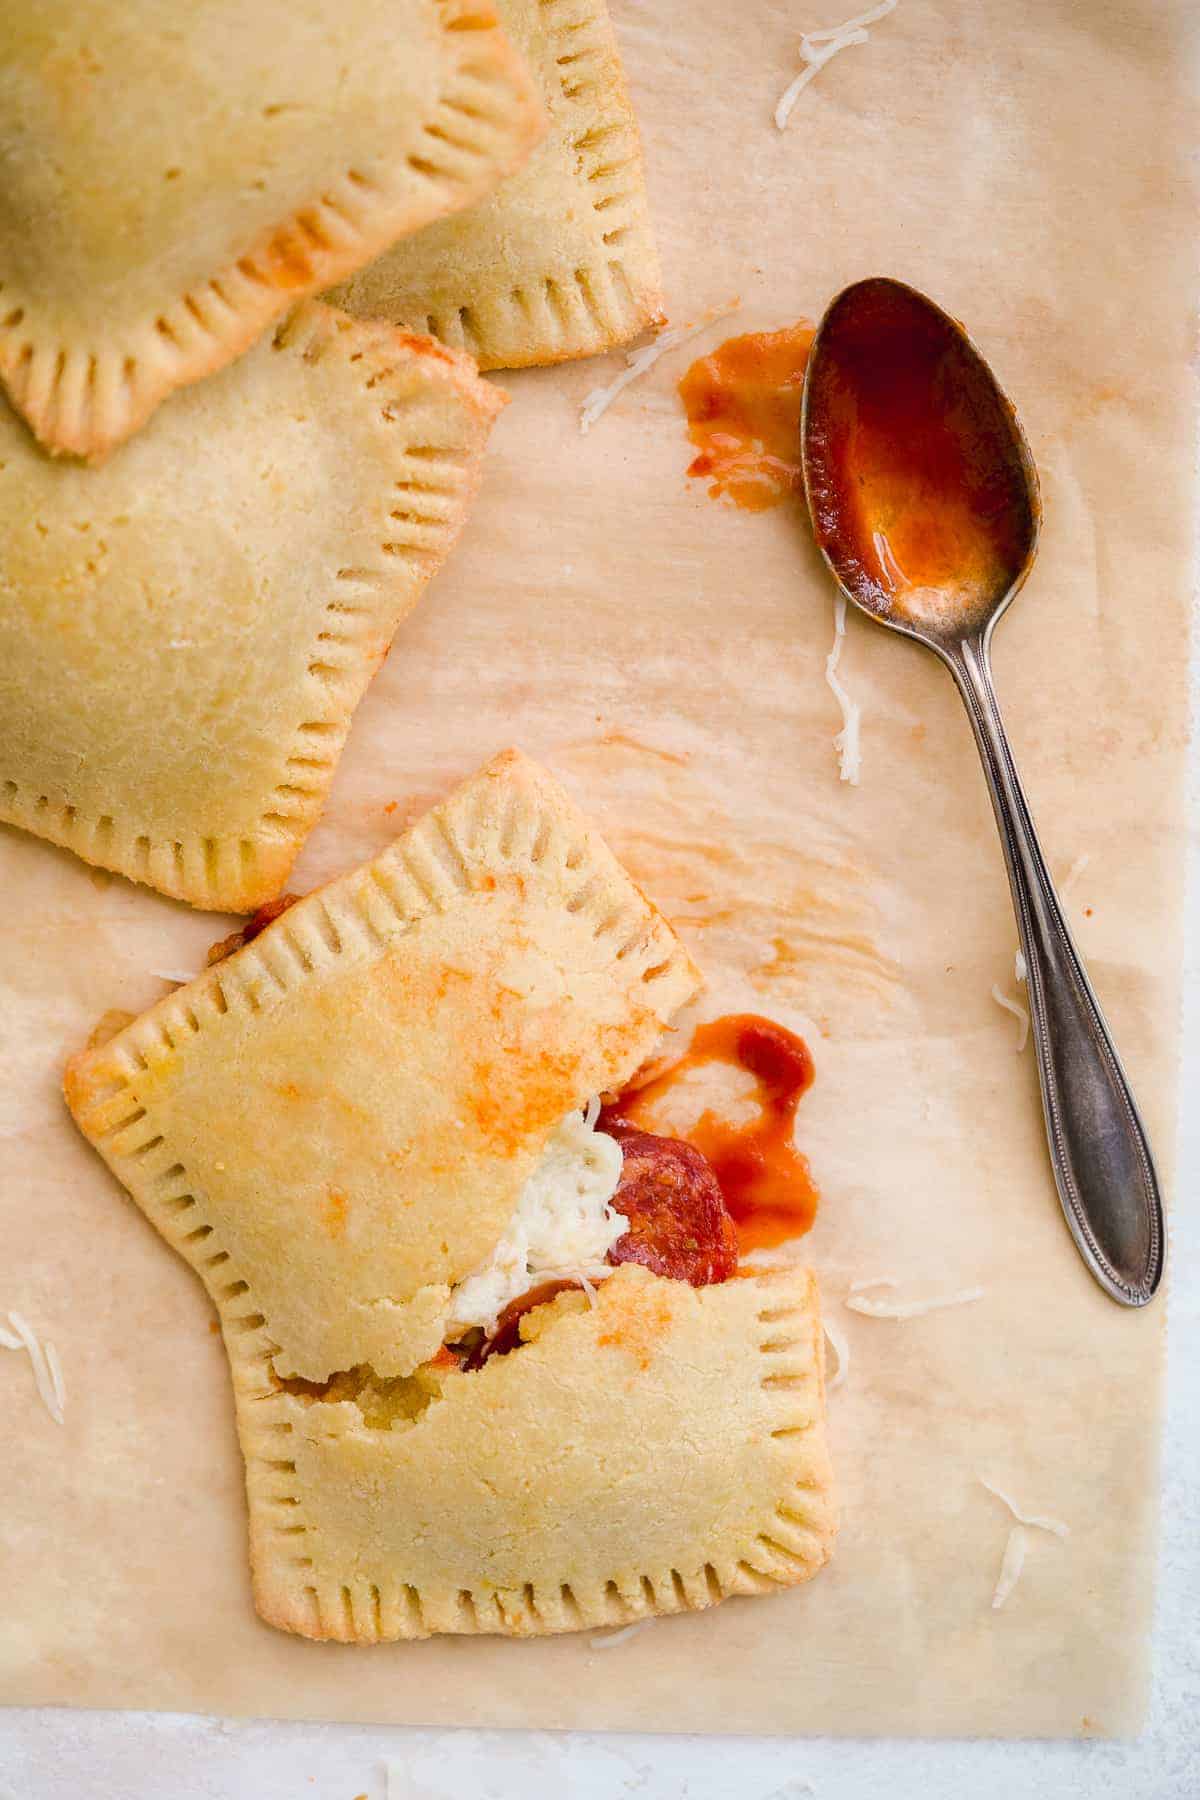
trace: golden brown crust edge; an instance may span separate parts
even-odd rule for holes
[[[393,1442],[342,1420],[311,1426],[293,1400],[257,1389],[249,1372],[239,1386],[238,1427],[246,1459],[255,1606],[266,1623],[312,1640],[365,1644],[449,1634],[529,1637],[615,1627],[713,1606],[730,1597],[770,1595],[811,1580],[832,1556],[838,1524],[824,1422],[823,1344],[816,1279],[809,1270],[773,1271],[698,1291],[626,1267],[599,1288],[597,1308],[550,1323],[536,1342],[472,1375],[454,1376],[459,1388]],[[418,1482],[431,1488],[439,1513],[431,1550],[426,1514],[419,1521],[422,1548],[415,1554],[399,1532],[381,1554],[362,1527],[371,1514],[363,1495],[391,1486],[410,1498]],[[521,1436],[549,1405],[605,1462],[609,1483],[566,1494],[556,1516],[552,1488],[576,1481],[569,1457],[557,1461],[537,1435]],[[516,1484],[494,1497],[515,1441],[527,1445],[539,1524],[531,1528]],[[638,1378],[659,1389],[657,1413],[641,1403],[638,1386],[613,1396],[611,1362],[639,1363]],[[457,1455],[460,1444],[478,1447],[489,1426],[505,1438],[502,1458]],[[636,1507],[644,1520],[648,1555],[631,1546],[623,1515]],[[714,1519],[689,1520],[699,1488],[714,1496]],[[506,1526],[505,1570],[487,1549],[498,1520]],[[479,1546],[437,1564],[456,1532]],[[616,1427],[599,1443],[589,1435],[599,1410]],[[633,1336],[632,1357],[610,1326],[613,1313]],[[704,1424],[713,1459],[702,1467],[696,1431]],[[563,1513],[579,1543],[563,1555]],[[664,1512],[677,1538],[662,1545]],[[469,1496],[454,1519],[456,1491]],[[649,1458],[639,1454],[657,1424]],[[314,1407],[313,1412],[350,1413],[344,1407]],[[620,1461],[621,1432],[631,1454]]]
[[[350,1402],[310,1404],[274,1379],[279,1344],[252,1269],[230,1253],[153,1095],[173,1055],[225,1009],[261,1005],[260,980],[298,955],[336,955],[371,883],[367,869],[305,899],[250,945],[161,1003],[106,1044],[72,1059],[64,1087],[79,1124],[160,1231],[199,1273],[218,1308],[231,1365],[246,1471],[256,1605],[269,1624],[313,1638],[368,1643],[450,1632],[524,1636],[611,1625],[708,1606],[730,1595],[768,1593],[810,1578],[829,1556],[835,1524],[823,1421],[823,1352],[815,1283],[808,1271],[774,1272],[699,1291],[625,1267],[600,1287],[595,1312],[555,1302],[531,1342],[473,1375],[454,1373],[440,1396],[405,1429],[376,1430]],[[516,836],[537,843],[548,806],[566,831],[556,856],[586,824],[537,766],[506,752],[456,793],[461,803],[497,814],[488,784],[518,803],[507,815]],[[633,960],[655,979],[666,1017],[696,985],[686,954],[651,910],[651,934],[639,927]],[[587,919],[604,928],[617,890],[630,902],[628,882],[595,836],[577,869]],[[619,949],[632,922],[628,916],[611,941]],[[283,949],[289,917],[294,950]]]
[[[232,255],[208,280],[156,308],[117,343],[67,342],[38,330],[35,304],[11,283],[0,282],[0,377],[12,404],[51,455],[74,455],[97,464],[137,431],[170,393],[213,374],[244,352],[274,320],[306,297],[318,294],[355,273],[401,237],[446,214],[469,206],[522,164],[546,130],[546,119],[522,60],[503,35],[486,0],[450,0],[445,8],[460,51],[443,99],[454,103],[466,61],[483,38],[496,84],[508,87],[514,105],[505,149],[474,145],[477,165],[469,178],[438,164],[438,145],[431,140],[406,160],[422,177],[416,192],[407,180],[396,196],[349,169],[320,194]]]
[[[371,862],[297,902],[243,949],[182,986],[105,1043],[70,1059],[65,1094],[78,1124],[151,1220],[205,1281],[215,1302],[251,1292],[279,1374],[317,1381],[364,1363],[386,1378],[405,1378],[438,1349],[448,1320],[450,1289],[491,1253],[554,1126],[595,1092],[625,1082],[654,1050],[668,1021],[699,984],[688,954],[559,787],[528,759],[509,753],[493,760]],[[421,1202],[405,1209],[397,1230],[397,1200],[407,1193]]]
[[[340,664],[336,686],[325,694],[331,713],[317,722],[299,716],[292,727],[284,790],[264,788],[259,826],[250,836],[221,837],[181,826],[167,834],[157,832],[117,802],[92,815],[68,792],[50,794],[28,784],[17,769],[0,769],[0,818],[73,852],[92,866],[103,867],[196,907],[249,912],[279,893],[310,830],[320,816],[358,704],[399,624],[458,540],[483,477],[483,447],[493,421],[508,399],[501,389],[481,379],[472,360],[437,342],[380,322],[358,320],[311,299],[302,303],[275,329],[274,344],[283,354],[323,364],[362,393],[364,407],[388,420],[388,404],[416,364],[433,383],[444,383],[462,416],[461,446],[452,505],[447,511],[434,494],[427,510],[422,493],[407,494],[404,519],[389,505],[387,554],[379,557],[380,578],[354,587],[352,615],[339,575],[331,570],[326,607],[312,645],[312,661],[325,664],[335,652]],[[379,484],[390,495],[397,469],[381,458]],[[397,436],[396,453],[401,459],[410,447]],[[322,633],[337,641],[322,644]]]
[[[355,314],[389,316],[473,355],[482,370],[544,366],[601,354],[666,321],[660,267],[650,219],[641,137],[612,23],[602,0],[591,0],[583,17],[574,9],[539,8],[535,30],[547,38],[543,90],[552,119],[552,139],[560,134],[574,169],[568,203],[587,212],[590,241],[571,256],[549,255],[542,267],[522,270],[513,286],[495,291],[492,274],[450,282],[443,273],[473,222],[471,215],[435,224],[394,249],[330,297]],[[517,181],[522,187],[541,179],[536,166],[558,148],[546,143]],[[507,203],[503,185],[477,210],[501,220]],[[517,5],[507,12],[508,27],[520,36]],[[563,177],[547,175],[547,195],[556,194]],[[537,65],[537,38],[523,46]],[[430,286],[422,292],[425,262],[431,265]]]

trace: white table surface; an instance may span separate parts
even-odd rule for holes
[[[1189,1105],[1200,1081],[1200,746],[1193,737],[1190,773],[1188,900],[1178,1161],[1168,1265],[1169,1369],[1163,1476],[1163,1515],[1151,1711],[1146,1731],[1135,1743],[846,1740],[473,1731],[416,1731],[394,1728],[212,1720],[189,1715],[85,1712],[62,1709],[0,1709],[0,1800],[535,1800],[542,1794],[568,1794],[577,1800],[758,1800],[986,1800],[1092,1800],[1110,1793],[1122,1800],[1200,1800],[1200,1211],[1193,1198],[1200,1181],[1200,1116]],[[1200,663],[1193,662],[1192,715],[1200,720]]]

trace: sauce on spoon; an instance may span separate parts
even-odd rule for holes
[[[817,542],[856,601],[880,616],[943,621],[990,606],[1026,561],[1037,527],[1027,472],[1019,459],[1011,412],[988,370],[965,337],[951,332],[919,295],[893,281],[859,283],[853,306],[832,306],[821,329],[820,354],[812,363],[805,406],[810,505]]]

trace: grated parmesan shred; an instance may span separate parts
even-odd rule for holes
[[[190,983],[194,978],[195,972],[182,973],[178,971],[154,969],[148,972],[156,978],[166,982],[178,985],[184,985]]]
[[[1015,1053],[1020,1054],[1025,1048],[1028,1041],[1030,1028],[1030,1016],[1027,1007],[1021,1002],[1007,995],[998,984],[992,984],[991,997],[1002,1008],[1013,1015],[1019,1026],[1019,1034]]]
[[[837,674],[843,642],[846,632],[847,602],[844,595],[837,594],[834,603],[834,640],[825,662],[825,680],[835,696],[842,714],[842,729],[833,742],[838,755],[840,780],[858,786],[861,766],[861,743],[860,739],[861,709],[848,693]]]
[[[999,1572],[991,1603],[993,1611],[1003,1607],[1018,1582],[1024,1566],[1027,1547],[1027,1534],[1019,1523],[1011,1528],[1007,1538]]]
[[[589,1638],[589,1648],[596,1650],[606,1650],[617,1646],[648,1627],[655,1621],[651,1619],[643,1619],[611,1632]]]
[[[850,1367],[850,1350],[848,1342],[843,1333],[827,1319],[822,1319],[824,1335],[836,1354],[837,1364],[833,1377],[826,1384],[826,1394],[834,1392],[845,1383]]]
[[[45,1347],[45,1357],[55,1399],[60,1415],[65,1413],[65,1384],[60,1359],[54,1342],[47,1341]]]
[[[11,1310],[7,1317],[17,1340],[15,1346],[5,1332],[5,1346],[9,1348],[24,1348],[29,1357],[39,1397],[50,1416],[60,1427],[64,1422],[63,1401],[64,1395],[60,1363],[54,1350],[54,1367],[58,1369],[57,1381],[47,1358],[47,1354],[33,1329],[23,1315]]]
[[[981,1286],[961,1290],[948,1294],[919,1300],[903,1301],[869,1297],[861,1293],[850,1292],[844,1302],[847,1308],[868,1317],[893,1320],[906,1320],[926,1315],[934,1311],[971,1303],[984,1297],[985,1291]],[[875,1283],[880,1286],[893,1284]]]
[[[1019,1524],[1044,1531],[1063,1539],[1070,1535],[1070,1528],[1062,1521],[1049,1516],[1028,1514],[1018,1507],[1008,1494],[982,1477],[978,1477],[981,1485],[990,1493],[1001,1501]]]
[[[1028,969],[1025,957],[1020,949],[1015,952],[1014,963],[1014,973],[1016,981],[1020,984],[1027,984]]]
[[[585,1295],[590,1309],[595,1307],[597,1303],[597,1289],[595,1279],[587,1273],[581,1268],[566,1268],[561,1271],[562,1278],[566,1280],[572,1280],[578,1285]]]
[[[593,389],[585,396],[580,413],[580,432],[585,435],[626,388],[649,370],[663,355],[696,337],[709,325],[736,312],[741,304],[736,296],[731,301],[710,309],[696,321],[686,325],[661,331],[651,343],[625,353],[626,366],[608,385]]]
[[[1076,884],[1091,862],[1091,857],[1090,853],[1083,852],[1075,858],[1059,886],[1059,898],[1064,898]]]
[[[880,0],[880,4],[833,27],[818,30],[801,35],[799,46],[800,56],[804,66],[780,97],[774,112],[774,123],[781,132],[785,129],[792,111],[803,91],[827,63],[843,49],[868,42],[870,33],[867,28],[883,19],[895,10],[898,0]]]

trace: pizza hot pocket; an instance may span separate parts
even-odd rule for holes
[[[655,1051],[667,1022],[699,984],[683,947],[554,782],[513,752],[491,763],[370,865],[291,905],[254,937],[67,1070],[67,1097],[78,1122],[156,1225],[197,1270],[221,1313],[246,1464],[256,1605],[268,1622],[311,1636],[366,1642],[442,1631],[531,1633],[630,1620],[803,1580],[827,1559],[834,1530],[824,1438],[821,1339],[815,1284],[806,1270],[737,1279],[734,1229],[703,1156],[645,1132],[601,1127],[598,1095],[620,1088]]]

